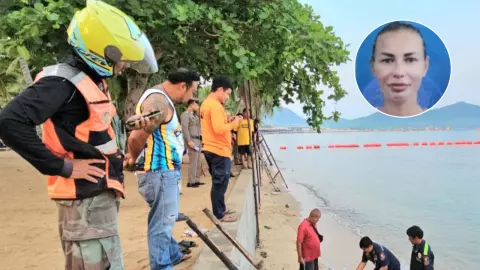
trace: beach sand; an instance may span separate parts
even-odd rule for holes
[[[299,265],[297,261],[296,242],[297,227],[303,219],[308,216],[310,211],[317,206],[314,205],[302,205],[294,198],[289,190],[285,188],[280,176],[277,177],[276,185],[281,191],[276,193],[267,176],[264,176],[262,180],[263,184],[262,189],[260,220],[260,228],[261,248],[257,250],[257,257],[264,260],[265,269],[272,270],[283,270],[298,269]],[[340,270],[347,269],[355,269],[360,261],[362,253],[358,245],[360,237],[337,222],[329,213],[322,211],[322,216],[317,226],[319,233],[324,236],[324,240],[321,244],[321,248],[320,269],[336,269]],[[267,252],[267,259],[259,257],[261,252]]]
[[[58,238],[57,215],[55,203],[48,199],[45,178],[24,160],[12,151],[2,151],[0,155],[0,228],[0,259],[3,269],[63,269],[64,258]],[[291,269],[298,269],[295,241],[297,227],[308,211],[316,206],[301,206],[284,187],[279,176],[276,185],[282,192],[275,192],[268,179],[264,175],[261,192],[260,227],[261,247],[257,251],[256,257],[263,260],[265,268],[270,270]],[[146,234],[148,207],[137,191],[136,177],[131,172],[125,172],[127,199],[122,201],[119,213],[119,227],[126,269],[140,270],[149,268]],[[322,245],[322,255],[321,262],[327,265],[334,265],[336,270],[346,266],[350,269],[355,269],[361,254],[358,245],[359,236],[339,225],[334,219],[324,213],[318,225],[319,231],[326,237]],[[206,207],[210,208],[210,181],[207,175],[203,180],[207,184],[197,188],[186,188],[187,166],[183,166],[183,185],[180,206],[180,211],[189,216],[200,227],[207,230],[212,228],[212,224],[201,210]],[[174,228],[174,235],[178,242],[183,239],[195,241],[200,246],[192,249],[193,258],[175,267],[182,270],[190,269],[204,244],[198,237],[183,236],[183,232],[190,229],[185,222],[177,222]],[[234,185],[236,179],[232,179],[229,189]],[[261,256],[262,252],[266,252],[266,259]]]
[[[2,151],[0,155],[0,258],[2,264],[1,269],[39,269],[58,270],[63,269],[64,258],[58,238],[57,213],[55,204],[47,197],[46,178],[20,157],[12,151]],[[134,270],[149,269],[147,242],[146,236],[148,207],[138,192],[136,178],[131,172],[125,172],[125,179],[127,194],[127,198],[121,202],[119,214],[119,227],[122,246],[124,255],[125,269]],[[212,224],[201,210],[206,207],[210,207],[210,181],[207,177],[202,180],[208,184],[195,188],[186,188],[187,166],[183,166],[183,185],[180,206],[180,210],[191,218],[200,227],[206,229],[212,228]],[[174,228],[174,235],[178,242],[183,239],[195,241],[200,246],[191,249],[193,258],[175,267],[182,270],[190,269],[204,243],[197,237],[182,237],[184,231],[190,229],[185,222],[177,222]],[[234,184],[235,178],[229,188]],[[205,170],[208,174],[205,163]]]

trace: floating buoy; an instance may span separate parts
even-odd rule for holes
[[[430,145],[431,146],[435,146],[437,144],[434,142],[430,142],[429,146]]]
[[[371,148],[380,147],[383,145],[379,143],[367,143],[369,144],[364,144],[363,147],[367,148]]]
[[[297,146],[297,149],[304,149],[304,147],[302,146]]]
[[[480,141],[474,141],[474,144],[480,144]]]
[[[420,144],[418,142],[414,142],[413,145],[414,146],[419,146]]]
[[[386,145],[389,147],[403,147],[408,146],[411,144],[404,142],[400,142],[396,143],[387,143]]]
[[[328,145],[328,148],[335,148],[335,145]]]
[[[317,144],[312,147],[315,149],[320,149],[320,145],[317,145]]]
[[[449,141],[445,143],[448,145],[452,145],[453,143]]]
[[[312,146],[311,145],[307,145],[306,148],[307,150],[311,150],[312,148]]]
[[[421,145],[424,146],[428,146],[428,142],[422,142]]]
[[[288,148],[286,146],[282,145],[281,147],[280,145],[280,150],[285,150]]]
[[[446,144],[442,141],[440,142],[438,142],[439,147],[440,146],[444,146]]]

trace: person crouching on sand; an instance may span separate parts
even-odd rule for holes
[[[363,250],[362,259],[357,268],[357,270],[363,270],[366,266],[369,260],[375,264],[375,269],[380,270],[400,270],[401,268],[400,262],[390,250],[383,246],[373,242],[367,235],[360,240],[359,246]]]
[[[316,225],[321,217],[321,211],[318,209],[313,209],[310,213],[309,217],[302,221],[298,228],[297,235],[297,245],[298,261],[300,265],[300,270],[319,270],[318,259],[321,255],[320,248],[320,244],[323,240],[323,236],[319,234],[316,228]]]

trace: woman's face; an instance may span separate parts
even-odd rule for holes
[[[428,57],[424,56],[423,40],[415,31],[405,29],[395,31],[382,34],[377,38],[374,60],[372,63],[372,71],[377,80],[384,95],[384,99],[394,103],[401,104],[412,98],[416,99],[417,93],[421,85],[422,80],[428,69]]]

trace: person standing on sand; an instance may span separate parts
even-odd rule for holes
[[[9,146],[43,174],[48,176],[48,196],[57,204],[60,240],[65,257],[65,269],[70,270],[95,269],[124,269],[122,251],[118,234],[117,219],[120,198],[125,196],[122,167],[122,154],[118,148],[116,132],[112,126],[112,120],[117,113],[108,91],[105,79],[119,74],[128,67],[142,73],[154,73],[159,70],[152,47],[147,38],[130,17],[116,8],[101,1],[87,0],[86,7],[76,12],[67,30],[67,41],[74,51],[70,60],[51,66],[46,67],[36,76],[35,82],[24,90],[3,109],[0,115],[0,138]],[[135,129],[149,128],[152,123],[149,119],[139,115],[127,119],[135,122]],[[37,135],[35,127],[43,123],[43,142]]]
[[[252,155],[250,139],[254,137],[254,121],[250,118],[249,111],[245,107],[242,112],[243,119],[235,130],[237,135],[237,144],[238,152],[240,156],[243,167],[243,169],[252,169]]]
[[[319,268],[318,259],[321,255],[320,244],[323,240],[323,236],[319,234],[316,228],[316,225],[321,217],[321,211],[318,209],[313,209],[310,213],[309,217],[303,220],[299,226],[297,232],[297,247],[298,261],[300,265],[300,270],[318,270]]]
[[[188,165],[188,182],[187,187],[192,188],[198,187],[204,183],[200,182],[201,172],[201,152],[202,146],[201,135],[200,120],[197,113],[199,109],[199,103],[197,99],[190,99],[187,103],[187,109],[182,113],[181,118],[181,122],[184,139],[185,143],[188,147],[189,164]]]
[[[138,156],[143,153],[144,161],[137,164],[138,190],[150,207],[148,218],[148,242],[150,269],[155,270],[165,269],[173,270],[173,266],[191,257],[191,255],[183,255],[178,244],[172,236],[172,231],[179,212],[179,191],[178,184],[181,179],[181,173],[182,157],[184,149],[184,140],[180,122],[174,105],[184,103],[193,97],[193,93],[197,90],[200,78],[196,72],[181,68],[167,75],[167,80],[160,84],[145,91],[138,102],[137,109],[137,114],[141,114],[145,111],[159,111],[159,115],[155,127],[149,130],[138,130],[131,133],[128,139],[128,152],[126,156],[126,168],[135,165]]]
[[[232,149],[232,138],[231,132],[235,126],[242,120],[242,117],[236,117],[232,122],[228,122],[227,115],[223,105],[228,101],[233,87],[228,77],[218,76],[213,79],[212,86],[212,91],[202,103],[200,111],[203,144],[204,142],[203,150],[208,166],[212,181],[211,195],[212,211],[216,218],[223,222],[233,222],[237,219],[227,215],[233,214],[233,211],[227,209],[225,203],[225,197],[230,177]]]
[[[407,229],[406,233],[410,242],[411,242],[413,246],[411,255],[410,270],[434,270],[434,255],[429,244],[423,239],[424,233],[422,229],[415,225]]]
[[[401,268],[400,262],[398,260],[391,251],[383,246],[373,242],[368,236],[366,236],[361,238],[359,245],[363,252],[362,259],[356,270],[363,270],[366,266],[369,260],[375,264],[374,270],[400,270]]]

